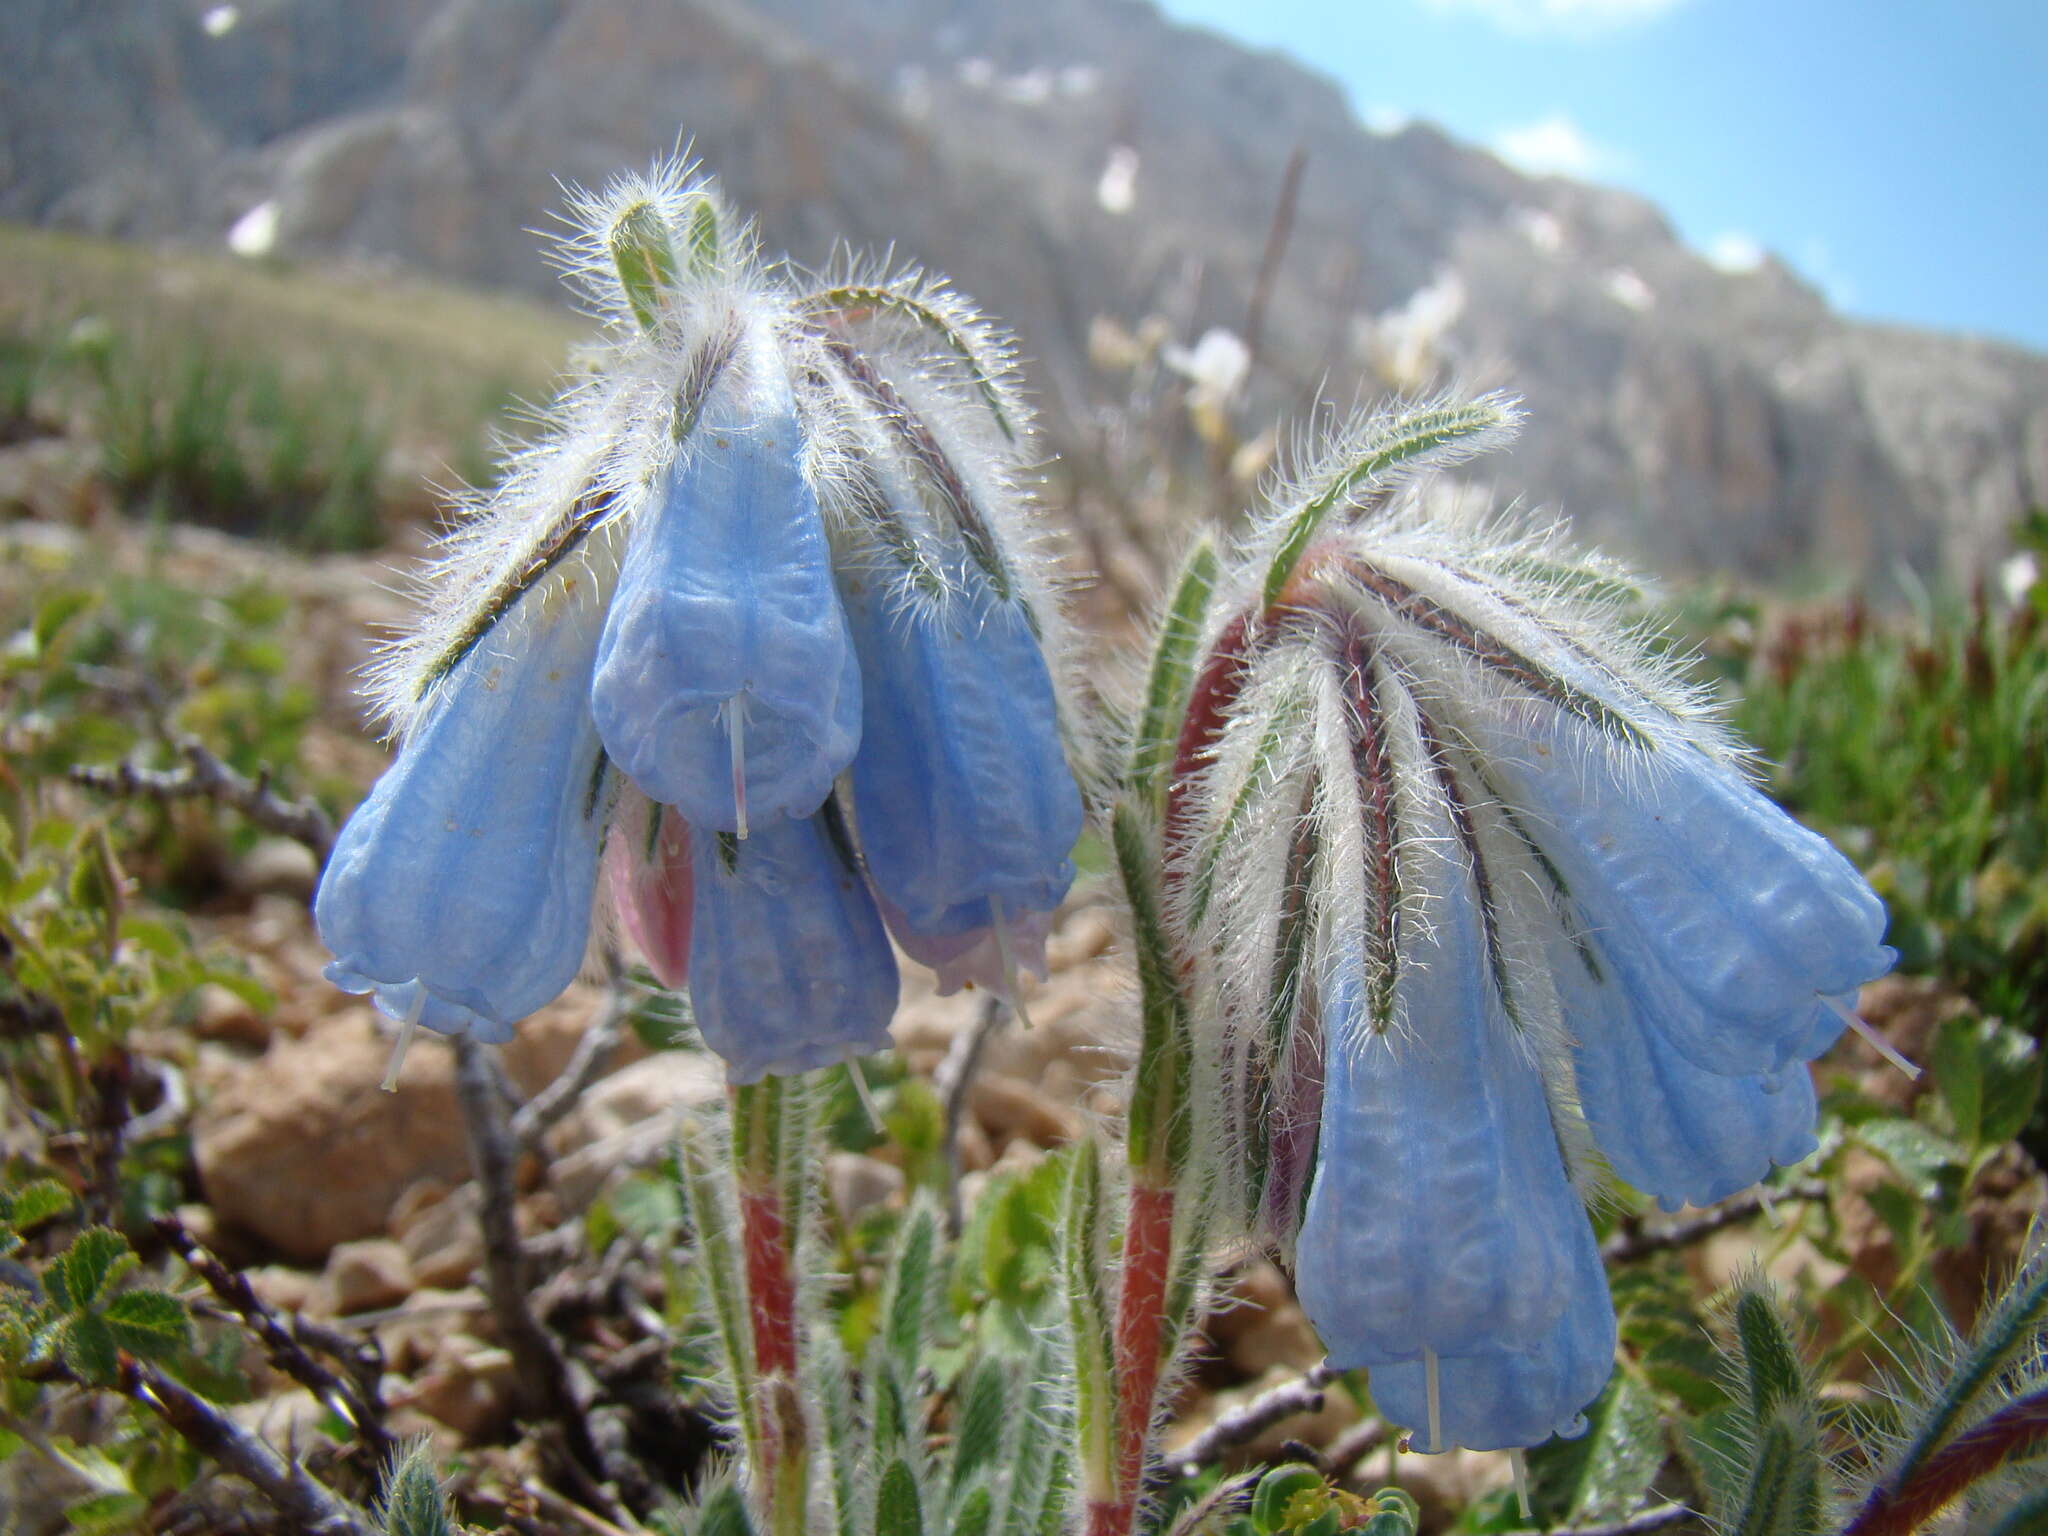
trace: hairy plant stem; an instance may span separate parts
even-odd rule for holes
[[[784,1098],[794,1088],[773,1076],[757,1084],[731,1087],[732,1153],[755,1380],[738,1384],[752,1400],[759,1429],[758,1466],[751,1468],[751,1489],[766,1528],[777,1536],[798,1536],[807,1529],[808,1446],[801,1400],[797,1387],[798,1340],[794,1247],[801,1211],[790,1209],[792,1187],[790,1169],[803,1164],[806,1148],[790,1145]]]
[[[1114,1339],[1116,1398],[1116,1499],[1113,1504],[1090,1506],[1088,1529],[1091,1536],[1126,1536],[1133,1529],[1142,1488],[1164,1353],[1167,1303],[1175,1268],[1174,1231],[1176,1192],[1171,1182],[1153,1182],[1158,1174],[1139,1169],[1130,1192]]]
[[[1929,1456],[1900,1484],[1880,1483],[1844,1529],[1843,1536],[1909,1536],[1976,1482],[1994,1473],[2008,1461],[2027,1456],[2048,1438],[2048,1388],[2010,1402]]]

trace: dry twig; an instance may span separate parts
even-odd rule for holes
[[[232,807],[262,829],[296,840],[313,851],[323,866],[333,846],[336,831],[326,814],[313,802],[285,800],[270,787],[267,770],[253,780],[233,769],[198,741],[176,736],[169,742],[183,764],[175,769],[149,769],[127,761],[111,766],[79,765],[69,770],[72,781],[101,793],[162,801],[201,798]]]

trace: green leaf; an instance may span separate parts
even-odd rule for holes
[[[125,1240],[113,1230],[95,1227],[80,1233],[68,1248],[53,1261],[45,1278],[53,1302],[61,1312],[82,1312],[96,1301],[106,1288],[139,1262]]]
[[[422,1439],[410,1448],[388,1481],[379,1516],[387,1536],[456,1536],[428,1441]]]
[[[696,1527],[696,1536],[756,1536],[742,1496],[737,1488],[727,1481],[719,1485],[704,1500]]]
[[[915,1475],[907,1462],[900,1457],[892,1460],[884,1470],[877,1489],[874,1530],[877,1536],[923,1536],[922,1508]]]
[[[65,1185],[54,1179],[41,1179],[27,1184],[9,1195],[0,1197],[5,1203],[0,1209],[8,1225],[24,1233],[72,1208],[76,1199]]]
[[[37,609],[31,630],[37,652],[46,653],[62,631],[79,615],[94,605],[96,599],[90,592],[80,589],[59,589],[46,596]]]
[[[149,1508],[149,1500],[139,1493],[124,1491],[109,1491],[91,1496],[65,1508],[66,1530],[76,1536],[122,1536],[139,1528],[141,1517]]]
[[[1983,1106],[1980,1132],[1983,1144],[1995,1144],[2016,1137],[2028,1124],[2042,1089],[2043,1064],[2039,1043],[2020,1029],[1987,1022],[1980,1042],[1983,1077]]]
[[[993,1522],[994,1503],[992,1493],[987,1486],[977,1484],[956,1504],[949,1528],[949,1536],[987,1536]]]
[[[88,1313],[69,1318],[61,1325],[57,1338],[58,1351],[69,1368],[82,1379],[95,1383],[111,1383],[117,1368],[117,1343],[109,1326],[98,1316]]]
[[[1589,1431],[1574,1440],[1552,1440],[1528,1453],[1533,1502],[1540,1515],[1573,1524],[1619,1519],[1637,1509],[1654,1480],[1666,1454],[1662,1409],[1655,1395],[1627,1371],[1617,1371],[1599,1398],[1586,1411]]]
[[[887,1347],[906,1376],[914,1376],[920,1364],[934,1303],[933,1282],[938,1266],[937,1260],[940,1237],[938,1218],[929,1205],[921,1201],[904,1221],[887,1278],[884,1309],[884,1336]]]
[[[157,1359],[182,1347],[189,1339],[190,1323],[186,1305],[176,1296],[158,1290],[131,1290],[114,1296],[100,1314],[120,1347],[139,1357]]]
[[[955,1416],[951,1475],[956,1496],[981,1468],[992,1463],[1002,1445],[1006,1417],[1011,1410],[1007,1391],[1008,1372],[1002,1362],[985,1355],[972,1366],[959,1392]]]
[[[1939,1176],[1946,1170],[1957,1168],[1965,1161],[1964,1152],[1951,1141],[1918,1122],[1892,1117],[1870,1120],[1857,1128],[1857,1137],[1870,1149],[1890,1163],[1922,1199],[1934,1199],[1940,1192]]]
[[[1115,1424],[1118,1403],[1110,1315],[1103,1284],[1102,1267],[1104,1209],[1101,1158],[1093,1138],[1078,1143],[1073,1157],[1063,1220],[1061,1261],[1073,1371],[1074,1405],[1085,1484],[1093,1498],[1115,1489]]]
[[[1736,1302],[1734,1315],[1753,1420],[1760,1425],[1772,1417],[1782,1405],[1791,1404],[1811,1409],[1811,1389],[1792,1339],[1770,1298],[1759,1289],[1745,1291]]]
[[[1187,1156],[1190,1117],[1186,1103],[1189,1073],[1186,1008],[1170,941],[1163,924],[1161,901],[1155,877],[1156,857],[1139,814],[1127,803],[1119,803],[1113,815],[1113,843],[1130,911],[1140,984],[1141,1038],[1125,1123],[1129,1164],[1177,1176]]]
[[[1966,1145],[1977,1145],[1982,1122],[1983,1068],[1975,1025],[1971,1019],[1959,1016],[1946,1022],[1940,1029],[1933,1046],[1931,1065],[1942,1096],[1947,1102],[1958,1138]]]
[[[1796,1427],[1776,1419],[1762,1428],[1752,1455],[1752,1469],[1741,1509],[1731,1528],[1732,1536],[1815,1536],[1820,1524],[1819,1458],[1811,1440]]]
[[[1132,791],[1162,810],[1167,774],[1171,769],[1204,615],[1215,584],[1219,563],[1213,541],[1204,536],[1189,554],[1164,614],[1149,667],[1145,700],[1133,743],[1127,781]]]

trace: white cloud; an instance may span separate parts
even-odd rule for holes
[[[1760,242],[1748,234],[1738,231],[1724,231],[1710,242],[1704,253],[1709,263],[1721,271],[1733,275],[1743,275],[1755,272],[1763,266],[1767,254]]]
[[[1364,126],[1375,136],[1386,137],[1397,135],[1409,127],[1413,120],[1413,115],[1407,110],[1387,104],[1381,104],[1367,108],[1363,115]]]
[[[1557,175],[1585,179],[1618,169],[1620,157],[1595,144],[1563,113],[1553,113],[1535,121],[1502,131],[1489,146],[1501,159],[1532,175]]]
[[[1689,0],[1426,0],[1433,10],[1476,14],[1509,31],[1520,33],[1555,32],[1586,34],[1652,21],[1684,4]]]

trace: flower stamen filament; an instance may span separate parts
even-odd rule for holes
[[[426,1004],[428,995],[425,985],[415,981],[416,990],[403,1019],[389,1058],[386,1071],[379,1086],[385,1092],[396,1093],[403,1061],[413,1039]]]

